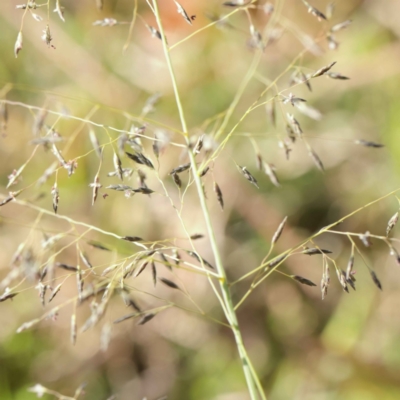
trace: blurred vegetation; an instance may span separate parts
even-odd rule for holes
[[[249,11],[254,24],[261,32],[280,33],[279,39],[267,46],[218,144],[241,118],[269,82],[285,71],[304,48],[304,38],[320,38],[325,27],[352,18],[352,25],[336,34],[340,46],[331,51],[321,39],[319,55],[306,50],[294,63],[308,74],[336,60],[333,70],[351,78],[343,81],[321,77],[312,80],[312,93],[302,84],[285,91],[286,97],[291,91],[324,114],[319,122],[305,117],[289,104],[283,110],[294,113],[303,127],[304,137],[325,164],[325,174],[318,170],[299,140],[294,146],[288,162],[278,142],[285,134],[285,116],[277,105],[277,128],[268,120],[264,105],[256,109],[242,121],[204,179],[208,203],[229,279],[234,281],[258,266],[268,251],[273,233],[286,215],[289,221],[272,255],[299,245],[316,231],[397,188],[400,169],[399,125],[400,49],[400,2],[337,0],[333,20],[321,23],[309,13],[300,0],[275,0],[275,10],[270,17],[261,8]],[[113,149],[106,131],[88,121],[122,130],[145,123],[151,139],[157,129],[166,128],[173,143],[182,143],[177,110],[160,40],[152,37],[145,24],[156,27],[156,21],[145,1],[138,1],[138,15],[130,38],[128,33],[135,1],[105,0],[103,10],[97,10],[95,1],[64,1],[64,23],[53,11],[55,1],[34,11],[44,19],[39,23],[27,12],[23,21],[23,47],[16,59],[13,50],[24,11],[16,8],[14,2],[0,2],[0,99],[16,103],[8,104],[8,122],[0,139],[0,181],[2,198],[8,195],[8,176],[32,155],[32,126],[40,110],[50,110],[44,123],[58,131],[70,147],[62,153],[67,160],[77,159],[78,167],[70,178],[62,168],[40,187],[35,184],[56,158],[41,145],[11,191],[26,188],[17,199],[52,212],[51,190],[56,178],[60,194],[58,213],[121,236],[131,235],[188,249],[190,245],[170,201],[179,207],[190,234],[206,232],[195,191],[179,192],[168,172],[186,161],[183,149],[172,144],[159,156],[158,175],[148,173],[147,185],[157,193],[127,197],[104,187],[118,182],[106,174],[113,170]],[[79,333],[75,346],[70,343],[70,318],[75,312],[79,329],[91,314],[88,304],[77,306],[76,275],[58,271],[55,285],[64,284],[52,303],[41,306],[35,279],[23,278],[6,285],[19,295],[0,304],[0,399],[35,399],[36,395],[26,390],[37,383],[70,397],[85,382],[85,400],[108,399],[114,394],[124,400],[148,398],[241,400],[249,398],[230,329],[196,313],[195,303],[210,317],[222,321],[224,316],[205,276],[177,268],[171,272],[160,266],[159,274],[186,288],[190,297],[158,283],[154,289],[149,270],[132,282],[135,300],[146,310],[173,303],[179,306],[166,309],[142,327],[133,319],[115,325],[111,322],[132,311],[115,295],[103,319],[92,329]],[[367,400],[400,398],[400,320],[398,316],[400,277],[397,263],[384,242],[375,240],[369,249],[354,237],[369,266],[375,271],[384,289],[379,292],[361,258],[356,254],[356,292],[344,293],[332,268],[329,294],[322,302],[319,287],[304,286],[276,272],[254,290],[237,312],[245,343],[269,399]],[[211,26],[179,44],[182,40],[211,22],[206,16],[226,14],[234,9],[223,7],[222,2],[180,0],[183,7],[197,18],[189,26],[177,12],[173,1],[159,2],[169,44],[179,43],[171,51],[191,135],[213,134],[260,52],[248,47],[249,23],[245,12],[234,13],[226,27]],[[20,243],[26,241],[41,266],[53,254],[40,246],[45,236],[66,233],[54,248],[59,262],[77,265],[76,239],[98,272],[140,249],[134,245],[46,214],[26,205],[11,202],[0,208],[0,281],[10,273],[10,262]],[[395,195],[387,197],[335,227],[337,231],[384,235],[389,218],[400,208]],[[321,256],[298,255],[290,256],[278,269],[286,274],[303,276],[319,284],[321,277]],[[323,234],[314,241],[319,247],[331,249],[338,266],[345,270],[352,246],[344,235]],[[91,127],[105,149],[100,177],[103,187],[93,208],[91,184],[100,165],[88,137]],[[266,161],[274,165],[282,186],[276,188],[257,166],[254,143]],[[59,313],[16,335],[17,327],[50,311],[56,305]],[[153,112],[143,120],[139,117],[148,98],[157,92],[162,95]],[[198,253],[213,264],[209,242],[206,237],[195,242]],[[234,164],[247,166],[259,183],[259,190],[244,179]],[[251,278],[231,287],[238,302],[251,284]],[[225,209],[222,214],[213,192],[214,179],[224,193]],[[100,350],[104,326],[113,326],[107,351]],[[94,21],[112,17],[123,23],[110,27],[93,26]],[[278,91],[286,89],[294,69],[289,69],[278,82]],[[40,40],[47,23],[51,29],[53,49]],[[359,139],[385,144],[384,148],[375,149],[354,144]],[[99,241],[114,251],[107,252],[89,246],[87,240]],[[151,140],[142,140],[146,153],[154,160]],[[314,4],[324,12],[328,2],[321,1]],[[137,175],[124,181],[136,187]],[[108,129],[111,139],[117,139],[119,132]],[[274,87],[266,95],[266,101],[277,93]],[[125,156],[123,167],[135,167]],[[390,236],[398,238],[399,230],[395,227]],[[171,198],[163,194],[162,180]]]

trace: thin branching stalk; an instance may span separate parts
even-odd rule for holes
[[[189,155],[191,166],[198,195],[206,225],[209,238],[215,260],[215,264],[219,275],[219,282],[225,305],[224,310],[228,321],[234,335],[246,381],[251,399],[254,400],[261,398],[266,399],[258,379],[253,372],[249,358],[245,349],[234,306],[225,271],[216,240],[215,234],[206,202],[194,155],[190,150]],[[158,26],[162,39],[163,48],[173,88],[182,128],[186,142],[189,148],[189,142],[188,131],[184,113],[171,60],[159,11],[157,0],[152,2]]]

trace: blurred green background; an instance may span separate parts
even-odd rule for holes
[[[322,77],[312,80],[312,93],[303,84],[286,91],[305,99],[324,116],[318,121],[307,118],[290,105],[277,106],[277,127],[271,125],[263,105],[256,109],[240,124],[204,179],[209,207],[229,278],[233,281],[257,267],[269,249],[271,238],[285,215],[289,222],[273,253],[277,254],[297,245],[319,229],[399,187],[400,65],[400,2],[337,0],[332,20],[319,23],[299,0],[277,0],[271,17],[260,7],[249,12],[258,31],[279,38],[266,46],[256,70],[243,93],[218,144],[272,80],[282,73],[314,37],[318,42],[294,64],[308,74],[336,60],[333,70],[352,79],[343,81]],[[26,105],[54,111],[46,115],[46,125],[54,127],[65,140],[59,144],[66,160],[76,159],[79,167],[70,178],[62,168],[56,175],[60,193],[59,214],[120,235],[140,236],[149,241],[167,240],[179,247],[190,248],[181,224],[156,175],[147,171],[149,187],[157,192],[150,197],[138,194],[129,199],[104,187],[118,182],[106,174],[113,170],[110,138],[117,139],[118,131],[92,127],[105,151],[99,176],[104,188],[92,208],[90,185],[100,166],[89,139],[90,121],[122,130],[145,123],[150,138],[161,128],[168,130],[172,144],[160,156],[158,174],[179,210],[182,199],[168,172],[186,160],[184,151],[173,143],[183,143],[173,93],[160,41],[152,37],[145,25],[157,26],[145,1],[138,1],[138,15],[129,40],[129,28],[135,1],[105,0],[103,10],[97,10],[95,1],[63,1],[65,23],[53,10],[55,3],[34,11],[44,19],[38,22],[27,12],[23,20],[23,47],[16,59],[13,50],[24,12],[15,8],[15,2],[0,2],[0,99],[21,103],[7,106],[9,119],[0,139],[0,192],[7,197],[7,177],[25,163],[34,150],[32,128],[39,111]],[[165,310],[143,327],[130,320],[114,326],[113,320],[129,312],[119,297],[111,300],[103,319],[92,329],[78,335],[76,346],[70,343],[70,318],[75,311],[79,328],[91,314],[89,304],[75,306],[76,279],[60,272],[56,284],[65,282],[52,304],[41,306],[35,281],[18,276],[11,282],[4,281],[12,270],[9,263],[19,244],[26,241],[41,266],[53,253],[40,247],[45,234],[66,233],[51,251],[57,252],[57,261],[76,265],[75,237],[83,235],[80,244],[99,271],[138,250],[134,245],[111,238],[69,223],[20,204],[10,203],[0,208],[0,276],[3,292],[8,286],[21,294],[0,304],[0,399],[35,399],[26,389],[38,383],[71,397],[80,384],[87,382],[85,400],[107,399],[114,393],[124,400],[145,398],[242,400],[249,399],[231,331],[195,313],[176,307]],[[304,286],[275,273],[256,289],[237,312],[246,345],[269,399],[367,400],[400,398],[400,279],[399,268],[385,243],[373,239],[373,246],[365,249],[357,237],[368,265],[374,269],[384,289],[376,289],[361,258],[356,256],[357,291],[344,294],[332,269],[328,297],[322,301],[319,288]],[[170,50],[190,131],[193,137],[204,132],[212,136],[259,52],[248,47],[249,21],[243,11],[229,18],[229,26],[208,28]],[[146,310],[172,302],[195,311],[194,302],[212,318],[224,318],[206,277],[183,270],[169,271],[160,266],[159,274],[184,286],[193,299],[159,284],[154,289],[149,270],[132,282],[135,300]],[[209,17],[232,12],[220,2],[181,0],[183,7],[197,18],[189,26],[177,12],[173,1],[160,1],[160,8],[170,46],[210,23]],[[35,184],[55,159],[52,153],[40,146],[12,191],[28,187],[19,197],[52,212],[51,189],[55,180],[54,173],[42,187]],[[387,222],[399,207],[394,195],[368,207],[337,227],[339,231],[385,235]],[[325,164],[326,173],[318,171],[301,141],[294,143],[289,162],[277,144],[285,135],[284,111],[293,113],[302,125],[305,139]],[[297,255],[289,258],[280,269],[285,273],[301,275],[319,284],[322,271],[321,256]],[[182,217],[190,234],[207,233],[193,185],[183,196]],[[351,247],[345,236],[326,234],[315,239],[320,247],[331,249],[339,267],[345,270]],[[254,145],[266,161],[274,165],[282,186],[276,188],[257,167]],[[323,37],[328,28],[350,18],[353,24],[335,35],[340,45],[331,51]],[[22,323],[39,317],[59,304],[58,317],[47,319],[21,334],[14,333]],[[144,121],[139,118],[146,100],[156,92],[162,95],[153,112]],[[234,164],[246,165],[258,181],[260,189],[248,184]],[[213,263],[209,241],[205,238],[195,242],[198,252]],[[212,189],[214,179],[222,189],[226,206],[222,214]],[[231,288],[238,302],[251,283],[251,278]],[[114,251],[106,252],[86,245],[86,240],[99,240]],[[108,326],[113,326],[107,351],[101,351],[101,339]],[[277,82],[277,91],[288,89],[292,68]],[[113,18],[122,23],[111,27],[93,26],[93,21]],[[48,22],[55,49],[40,40]],[[378,150],[354,144],[361,139],[385,144]],[[147,155],[155,161],[151,140],[142,140]],[[329,2],[316,1],[312,4],[324,12]],[[266,94],[265,101],[276,94],[275,87]],[[123,157],[123,167],[135,166]],[[137,185],[136,174],[126,184]]]

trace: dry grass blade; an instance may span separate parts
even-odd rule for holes
[[[219,186],[215,181],[214,183],[214,191],[216,194],[219,205],[220,203],[221,210],[225,209],[224,208],[224,202],[222,192]]]
[[[296,275],[291,275],[291,278],[301,283],[302,284],[309,286],[317,286],[316,284],[309,280],[303,277]]]
[[[168,279],[161,277],[158,279],[165,285],[173,289],[181,290],[179,286],[172,281]]]
[[[277,230],[274,234],[272,238],[272,245],[273,245],[277,242],[281,235],[285,226],[288,217],[286,216],[283,220],[279,226]]]

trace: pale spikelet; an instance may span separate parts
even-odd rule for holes
[[[65,22],[64,14],[63,9],[60,4],[60,0],[56,0],[56,9],[55,7],[54,12],[56,12],[62,21]]]
[[[99,159],[103,158],[102,157],[102,149],[99,142],[94,130],[92,129],[90,129],[89,134],[90,140],[94,150]]]
[[[303,132],[299,123],[295,117],[294,118],[293,114],[287,113],[287,117],[290,125],[295,133],[300,137]]]
[[[146,115],[155,111],[155,106],[159,101],[161,97],[161,93],[157,92],[148,98],[142,110],[142,117],[146,116]],[[154,29],[155,33],[155,36],[161,39],[161,35],[158,31],[151,27],[147,27],[150,28]],[[151,29],[150,30],[152,33],[153,36],[153,32]]]
[[[77,333],[76,314],[74,312],[71,316],[70,331],[70,336],[71,344],[74,345],[76,344],[77,334]]]
[[[311,78],[315,78],[323,75],[331,69],[336,63],[337,62],[332,62],[332,63],[328,65],[321,68],[311,75]]]
[[[335,3],[334,2],[330,2],[330,4],[329,2],[326,8],[326,14],[325,14],[328,19],[331,19],[334,13],[335,5]]]
[[[175,4],[176,4],[178,13],[182,15],[185,20],[188,24],[192,25],[192,23],[191,19],[183,7],[175,0],[174,0]]]
[[[371,232],[367,231],[363,234],[360,234],[359,237],[362,242],[363,243],[365,247],[370,247],[372,244],[370,238],[370,233]]]
[[[59,201],[59,192],[58,187],[56,182],[55,182],[51,190],[52,199],[53,209],[55,213],[57,213]]]
[[[96,200],[98,195],[98,191],[102,186],[99,182],[99,178],[98,173],[97,173],[94,179],[94,182],[88,185],[92,188],[92,206],[93,206]]]
[[[102,352],[106,352],[108,350],[109,344],[111,340],[112,326],[110,323],[105,323],[102,328],[100,336],[100,349]]]
[[[317,21],[327,20],[326,16],[320,11],[314,7],[310,5],[307,1],[303,0],[301,1],[306,5],[308,12],[309,13],[316,17],[319,20]]]
[[[346,274],[340,269],[336,269],[337,275],[339,282],[340,283],[342,287],[345,292],[349,293],[349,290],[347,286]]]
[[[28,329],[29,329],[35,325],[40,322],[40,319],[35,319],[28,322],[23,323],[16,331],[16,333],[20,333]]]
[[[340,23],[334,25],[330,30],[332,32],[336,32],[344,29],[348,27],[352,22],[352,20],[347,20]]]
[[[272,125],[272,126],[276,127],[276,114],[275,101],[272,100],[266,104],[265,111],[266,109],[267,116]]]
[[[17,58],[19,53],[22,49],[23,45],[23,38],[21,30],[18,34],[17,39],[14,46],[14,53],[16,58]]]
[[[351,279],[351,275],[353,271],[354,261],[354,256],[353,252],[354,250],[352,248],[352,253],[350,257],[347,265],[346,274],[346,280],[350,280]]]
[[[271,242],[273,246],[276,242],[277,242],[281,235],[286,224],[287,220],[288,217],[286,216],[280,224],[278,228],[274,234]]]
[[[113,157],[113,161],[114,167],[118,177],[122,182],[123,179],[123,174],[121,161],[119,157],[116,152],[114,152]]]
[[[272,164],[271,164],[264,162],[264,164],[263,165],[265,174],[268,176],[271,182],[274,186],[279,187],[280,185],[280,183],[275,171],[275,166]]]
[[[390,233],[397,223],[399,218],[399,212],[397,211],[390,219],[388,222],[386,230],[386,236],[389,236]]]

